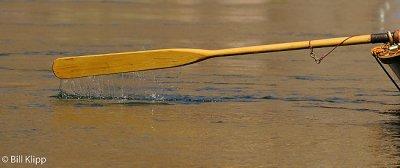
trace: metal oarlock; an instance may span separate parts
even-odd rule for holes
[[[393,37],[392,32],[388,31],[387,35],[388,35],[389,40],[389,44],[392,45],[394,44],[394,40]]]
[[[399,49],[399,48],[398,44],[393,44],[395,45],[391,45],[389,48],[390,51],[394,51]]]
[[[394,32],[393,37],[395,43],[400,44],[400,30],[398,30]]]
[[[392,34],[393,33],[389,31],[388,33],[389,41],[390,47],[389,45],[389,50],[393,52],[398,51],[400,42],[400,38],[399,40],[400,36],[399,36],[400,31],[398,30],[396,31]]]

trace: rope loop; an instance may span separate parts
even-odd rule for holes
[[[336,49],[340,46],[344,44],[344,42],[345,42],[355,36],[351,36],[349,37],[348,37],[342,41],[342,42],[338,44],[328,52],[321,56],[322,57],[317,57],[314,51],[314,49],[312,45],[311,44],[311,40],[309,41],[310,57],[314,60],[316,64],[320,64],[322,61],[324,59],[329,55]]]

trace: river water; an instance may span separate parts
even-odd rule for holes
[[[10,157],[16,155],[46,157],[45,165],[51,167],[394,167],[399,164],[400,108],[400,95],[370,54],[371,45],[340,47],[318,65],[313,62],[307,50],[209,59],[205,61],[183,67],[145,72],[120,74],[60,81],[51,72],[52,61],[57,57],[166,48],[191,48],[216,49],[381,32],[397,29],[400,17],[400,0],[345,0],[329,1],[301,0],[291,1],[269,0],[174,0],[94,1],[0,1],[0,155]],[[26,166],[32,163],[12,163],[8,162],[0,166]],[[316,49],[317,54],[323,54],[330,49]]]

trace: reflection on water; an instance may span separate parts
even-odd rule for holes
[[[316,65],[308,56],[308,51],[300,51],[217,58],[178,68],[136,73],[129,73],[58,81],[50,70],[52,62],[56,57],[64,56],[178,47],[213,49],[281,42],[323,38],[353,34],[360,34],[398,29],[399,0],[348,1],[344,0],[332,1],[225,0],[211,1],[205,0],[112,1],[0,1],[0,143],[1,154],[9,155],[23,153],[47,156],[51,167],[284,167],[318,167],[327,166],[350,167],[387,167],[399,165],[398,113],[399,105],[399,94],[370,55],[370,45],[339,48],[320,65]],[[316,51],[324,54],[324,48]]]

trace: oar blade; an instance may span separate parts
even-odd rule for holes
[[[208,50],[192,49],[166,49],[162,50],[154,50],[134,52],[119,53],[83,56],[58,58],[53,63],[53,71],[56,76],[61,79],[76,78],[88,76],[102,75],[118,73],[139,71],[159,69],[181,66],[189,64],[206,59],[209,54]]]

